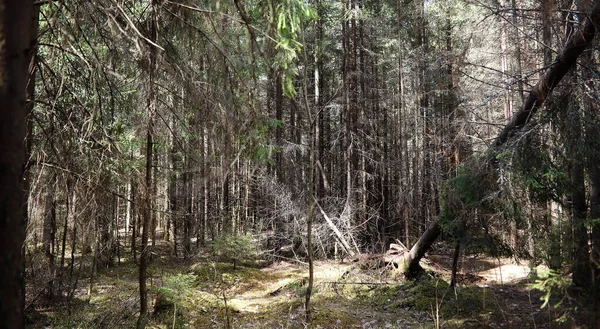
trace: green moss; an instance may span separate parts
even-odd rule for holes
[[[441,321],[445,322],[445,326],[459,328],[465,326],[469,327],[477,323],[487,323],[490,317],[497,313],[495,308],[497,304],[491,301],[496,299],[488,290],[484,293],[483,288],[475,286],[454,289],[444,280],[424,276],[421,280],[413,281],[406,281],[395,284],[378,286],[358,296],[358,299],[379,309],[397,312],[403,310],[415,314],[425,314],[432,320],[438,314]],[[465,325],[465,321],[470,322]]]
[[[351,328],[361,324],[361,319],[350,313],[348,308],[319,307],[318,304],[313,311],[311,322],[314,327],[335,328],[333,327],[342,328]]]

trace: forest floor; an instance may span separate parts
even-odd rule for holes
[[[315,287],[311,302],[311,323],[307,325],[304,315],[304,296],[307,278],[307,265],[293,261],[276,262],[262,267],[237,265],[208,261],[206,257],[185,261],[169,256],[157,256],[169,254],[169,245],[158,245],[149,272],[149,296],[151,313],[148,328],[502,328],[585,328],[590,314],[565,293],[553,294],[548,307],[542,308],[544,293],[534,289],[529,267],[509,259],[469,256],[461,257],[457,288],[449,288],[451,255],[445,253],[429,255],[422,263],[425,273],[415,281],[405,280],[397,270],[389,267],[371,268],[369,263],[352,263],[329,260],[315,262]],[[28,308],[29,328],[133,328],[138,314],[137,265],[124,260],[120,265],[99,271],[92,285],[82,274],[72,298],[45,302],[37,300]],[[560,288],[560,280],[544,280]],[[539,266],[538,273],[542,278],[547,271]],[[30,299],[32,288],[28,286]]]

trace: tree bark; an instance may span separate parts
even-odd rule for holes
[[[51,173],[51,177],[49,180],[49,190],[46,196],[44,210],[43,235],[43,250],[47,260],[47,264],[50,275],[49,279],[47,280],[46,293],[46,298],[50,300],[54,298],[55,260],[55,249],[56,219],[55,181],[54,177]]]
[[[142,220],[142,235],[139,272],[140,312],[137,323],[137,329],[142,329],[146,327],[148,306],[146,280],[150,253],[148,249],[148,240],[151,217],[152,188],[153,146],[153,118],[156,108],[156,92],[154,84],[157,54],[157,48],[153,45],[148,45],[150,54],[149,81],[149,90],[147,110],[146,151],[145,185],[144,188]],[[154,44],[157,39],[157,33],[156,8],[153,0],[151,5],[150,28],[150,39]]]
[[[191,252],[191,232],[192,210],[192,191],[191,176],[189,164],[189,158],[184,161],[186,164],[186,171],[183,175],[183,185],[185,208],[183,218],[183,239],[182,243],[183,249],[183,255],[185,259],[189,259]]]
[[[455,287],[456,285],[457,278],[456,277],[458,269],[458,261],[460,254],[460,241],[456,243],[455,249],[453,257],[452,269],[450,287]]]
[[[24,328],[24,300],[25,296],[24,277],[24,257],[23,252],[27,215],[27,184],[24,179],[25,175],[27,156],[26,139],[27,125],[26,90],[31,52],[34,46],[32,42],[34,35],[30,24],[33,12],[33,1],[5,1],[0,4],[0,73],[0,183],[0,230],[4,235],[0,242],[0,320],[0,328]]]
[[[140,258],[139,273],[140,308],[140,314],[137,323],[137,329],[144,329],[147,321],[147,312],[148,308],[147,304],[147,289],[146,285],[147,271],[149,260],[148,239],[148,235],[151,213],[150,205],[151,201],[150,194],[151,188],[152,149],[153,137],[150,126],[153,123],[149,122],[146,141],[146,168],[145,189],[142,214],[142,234]]]
[[[420,268],[419,262],[420,260],[430,248],[437,238],[441,232],[441,228],[438,221],[436,220],[431,223],[427,229],[413,246],[409,252],[405,254],[405,275],[408,277],[413,277],[419,272]]]
[[[590,14],[586,19],[581,29],[570,37],[562,50],[540,80],[531,90],[527,98],[521,108],[499,134],[494,143],[490,149],[493,150],[499,148],[508,142],[511,136],[522,127],[528,123],[552,91],[569,70],[575,65],[578,58],[586,48],[591,45],[596,32],[596,25],[600,23],[600,1],[596,0]],[[441,230],[439,223],[436,219],[430,225],[417,242],[405,256],[406,275],[410,277],[419,267],[419,262],[437,238]]]

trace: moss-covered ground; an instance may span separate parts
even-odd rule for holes
[[[359,264],[333,261],[318,261],[315,265],[315,286],[311,304],[311,322],[306,322],[304,306],[307,266],[298,262],[279,262],[260,267],[249,263],[235,267],[230,263],[214,262],[205,256],[185,261],[165,256],[155,256],[149,271],[149,287],[150,315],[147,328],[572,328],[582,318],[577,318],[579,305],[564,298],[552,297],[555,302],[542,309],[544,293],[532,289],[533,279],[519,274],[502,283],[489,278],[485,273],[511,264],[489,261],[482,263],[479,270],[462,271],[458,286],[454,288],[449,287],[447,265],[432,256],[424,265],[428,270],[416,281],[407,281],[393,268],[367,269]],[[100,270],[90,290],[89,274],[83,265],[77,289],[72,298],[61,297],[51,302],[35,302],[28,310],[29,328],[134,328],[139,306],[137,267],[134,263],[125,261],[114,267]],[[559,300],[568,300],[555,308]],[[470,264],[464,263],[463,268],[467,269]]]

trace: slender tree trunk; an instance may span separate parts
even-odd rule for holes
[[[304,107],[306,110],[309,130],[308,139],[310,147],[309,148],[308,197],[308,206],[306,226],[307,232],[307,244],[308,264],[309,276],[305,299],[305,320],[310,323],[311,318],[310,299],[311,301],[314,279],[314,275],[312,229],[314,213],[315,193],[315,171],[317,139],[316,133],[318,122],[318,118],[314,118],[311,113],[311,109],[308,98],[307,71],[304,69]],[[308,63],[305,56],[305,63]]]
[[[544,67],[548,67],[551,63],[552,59],[552,49],[551,30],[553,25],[552,20],[553,0],[541,0],[542,18],[542,23],[543,59]]]
[[[119,225],[120,215],[120,200],[117,196],[113,195],[113,200],[114,198],[113,204],[114,204],[112,217],[113,219],[113,228],[112,233],[115,238],[116,254],[117,260],[117,264],[121,266],[121,253]]]
[[[310,322],[311,317],[310,302],[312,294],[314,275],[312,236],[312,232],[314,200],[314,189],[313,185],[314,181],[314,173],[315,153],[313,148],[314,146],[314,140],[311,144],[310,154],[309,177],[308,211],[307,216],[307,248],[309,267],[309,274],[308,285],[306,290],[305,305],[305,313],[307,322]],[[309,138],[314,139],[314,136]]]
[[[130,200],[126,202],[125,226],[125,230],[126,238],[129,233],[132,218],[133,198],[133,184],[130,180],[127,185],[127,192],[126,197]]]
[[[227,164],[223,163],[222,166],[224,167],[223,182],[221,188],[221,204],[220,215],[222,222],[222,229],[224,233],[229,234],[233,234],[232,230],[231,220],[229,196],[230,191],[230,178],[231,174],[227,168]]]
[[[546,206],[549,219],[547,222],[548,242],[548,266],[554,270],[558,270],[562,264],[562,253],[564,241],[561,219],[553,211],[553,206],[547,203]],[[552,9],[553,5],[551,0],[543,0],[541,4],[542,16],[542,36],[543,58],[543,67],[549,67],[552,63],[552,41],[551,37],[552,21]],[[582,166],[575,160],[572,166],[572,209],[573,221],[581,213],[585,214],[585,190],[580,190],[580,186],[583,182],[583,177]],[[566,117],[574,119],[568,121],[567,134],[572,135],[567,139],[570,145],[575,146],[578,141],[581,136],[581,126],[579,118],[579,106],[573,105],[578,103],[573,99],[573,103],[566,105],[567,110]],[[578,152],[575,151],[574,158],[579,158]],[[582,213],[581,204],[582,200],[584,203]],[[576,147],[572,150],[578,150]],[[542,70],[539,74],[543,74]],[[583,191],[583,195],[579,194]],[[572,83],[576,82],[573,79]]]
[[[105,268],[114,266],[115,245],[111,227],[112,222],[112,208],[115,203],[110,202],[111,196],[105,193],[101,193],[98,197],[103,208],[98,210],[97,216],[95,216],[96,224],[96,241],[94,251],[96,264],[97,264],[99,268]],[[108,179],[103,182],[103,186],[109,186],[110,184]]]
[[[139,218],[139,211],[140,207],[137,203],[139,198],[136,192],[136,186],[132,184],[131,197],[132,202],[131,209],[132,218],[131,233],[131,251],[134,264],[137,262],[137,248],[136,244],[137,234],[138,230],[137,230]]]
[[[591,271],[589,259],[588,236],[587,229],[585,225],[587,205],[586,204],[586,199],[584,173],[582,164],[575,160],[571,167],[572,199],[572,210],[571,219],[574,232],[574,255],[573,274],[572,279],[574,284],[580,287],[589,287],[592,283]],[[573,130],[578,130],[578,126]]]
[[[52,173],[49,182],[49,190],[46,196],[44,211],[43,234],[43,247],[44,253],[47,259],[47,265],[50,273],[50,277],[47,282],[46,293],[46,297],[51,300],[54,296],[55,263],[55,258],[54,254],[55,250],[55,243],[54,245],[56,230],[56,211],[55,188],[55,181],[54,176]]]
[[[140,308],[140,313],[137,324],[137,329],[145,328],[147,320],[147,313],[148,307],[146,281],[149,262],[148,237],[151,213],[150,205],[151,201],[150,190],[151,192],[152,173],[152,169],[153,135],[151,131],[152,120],[149,119],[146,141],[146,167],[145,188],[142,209],[142,228],[141,247],[139,271]]]
[[[279,123],[283,123],[283,99],[282,78],[282,74],[279,70],[274,72],[275,77],[273,83],[274,94],[275,118]],[[275,170],[278,181],[284,182],[283,167],[283,161],[282,152],[276,152],[275,155],[275,164],[276,168]],[[276,140],[275,141],[277,147],[282,147],[283,141],[283,131],[282,124],[278,124],[275,129]]]
[[[460,241],[456,243],[454,252],[453,256],[452,269],[450,287],[455,287],[457,278],[456,278],[458,267],[458,262],[460,254]]]
[[[68,223],[69,223],[74,211],[75,193],[73,189],[72,183],[70,178],[66,178],[66,199],[65,210],[66,210],[62,234],[61,253],[59,271],[59,294],[61,294],[62,296],[64,279],[62,275],[65,263],[66,250],[68,231]]]
[[[592,277],[593,288],[592,295],[595,304],[596,318],[596,328],[600,328],[600,268],[598,264],[600,264],[600,223],[597,222],[600,218],[600,171],[596,162],[596,167],[590,177],[591,182],[590,207],[590,218],[594,220],[594,224],[592,226],[592,248],[589,260],[591,264],[592,270],[590,274]],[[600,136],[599,132],[596,136]]]
[[[421,167],[415,170],[415,181],[420,182],[417,186],[417,215],[423,225],[427,225],[427,221],[432,217],[432,202],[437,202],[434,197],[433,182],[433,176],[432,155],[433,151],[432,147],[433,143],[432,138],[434,132],[433,128],[434,117],[430,108],[428,72],[427,65],[428,45],[427,22],[425,15],[425,4],[424,0],[419,0],[414,3],[415,7],[415,21],[416,35],[415,46],[418,50],[416,79],[417,87],[416,104],[418,116],[422,121],[416,124],[415,128],[421,138],[421,149],[415,158],[416,162],[420,160]],[[416,158],[421,156],[421,160]]]
[[[210,198],[209,187],[209,180],[207,176],[208,159],[208,144],[207,131],[203,126],[202,131],[202,150],[203,154],[202,167],[202,181],[201,186],[203,198],[203,206],[202,225],[201,236],[203,246],[206,234],[207,226],[209,222],[209,202]]]
[[[589,217],[591,221],[591,251],[589,254],[587,248],[583,249],[584,243],[588,242],[587,228],[581,224],[576,228],[578,251],[577,260],[581,267],[577,277],[581,287],[586,288],[593,287],[591,294],[595,304],[596,316],[596,328],[600,328],[600,224],[600,156],[596,153],[589,158],[588,162],[588,166],[591,190],[589,200],[590,206]],[[600,146],[600,123],[596,116],[600,113],[600,108],[594,103],[594,115],[596,119],[587,127],[588,149],[598,150]],[[588,256],[586,268],[583,266],[584,256]],[[574,271],[573,278],[575,283],[575,273]]]
[[[570,250],[573,261],[573,271],[572,280],[574,284],[580,287],[588,287],[592,284],[591,267],[589,256],[589,238],[586,225],[587,202],[586,198],[585,169],[585,163],[581,160],[586,158],[585,154],[579,146],[582,138],[587,138],[589,143],[589,138],[595,139],[598,136],[590,137],[591,131],[584,132],[584,122],[590,120],[583,120],[580,106],[574,95],[570,95],[567,99],[565,106],[569,111],[565,115],[563,127],[566,140],[566,146],[567,150],[571,150],[573,160],[570,161],[571,181],[571,217],[572,239],[566,240],[574,245]],[[551,268],[556,269],[560,264],[559,260],[552,262],[552,257],[560,259],[556,254],[560,251],[561,243],[560,239],[556,238],[550,241],[551,255]],[[592,109],[588,97],[584,96],[584,113],[591,113]],[[589,63],[587,56],[583,56],[584,67]],[[571,84],[575,86],[577,77],[571,77]],[[573,94],[576,90],[568,90]],[[592,171],[589,176],[593,176]],[[555,227],[553,231],[558,231]],[[589,123],[585,125],[589,127]]]
[[[174,116],[171,120],[171,129],[172,133],[170,150],[169,155],[169,165],[170,169],[168,177],[167,187],[168,197],[168,208],[169,216],[168,214],[169,221],[167,227],[167,231],[172,231],[165,233],[168,241],[169,234],[172,232],[173,250],[175,257],[177,257],[177,213],[178,206],[177,193],[178,171],[179,169],[177,151],[175,147],[175,144],[178,137],[176,133],[177,129]]]
[[[522,64],[521,39],[519,30],[516,0],[511,0],[512,12],[512,25],[514,31],[513,42],[515,49],[514,53],[515,57],[514,60],[515,66],[515,79],[517,79],[518,92],[521,103],[525,100],[524,93],[524,85],[525,83],[523,75]]]
[[[507,123],[512,115],[512,100],[511,93],[509,89],[510,83],[510,74],[508,65],[509,59],[509,55],[507,43],[508,43],[508,38],[507,33],[508,27],[508,23],[503,17],[499,17],[501,27],[500,28],[501,67],[502,79],[505,85],[505,89],[503,94],[504,102],[504,116]],[[500,7],[503,8],[506,6],[506,0],[500,0]],[[513,230],[511,226],[511,235]]]
[[[153,152],[153,156],[154,158],[152,162],[156,164],[153,169],[153,175],[154,179],[152,181],[152,194],[153,198],[156,198],[158,190],[157,182],[159,161],[158,152]],[[156,231],[158,219],[159,211],[152,211],[151,214],[150,236],[151,242],[152,247],[154,247],[156,243]]]
[[[152,183],[153,161],[153,119],[156,109],[156,92],[154,82],[156,68],[157,48],[153,45],[148,45],[150,54],[149,81],[149,91],[147,109],[146,151],[145,152],[146,164],[144,193],[142,207],[142,235],[139,274],[140,312],[136,328],[141,329],[145,328],[147,321],[148,304],[146,283],[149,260],[148,236],[150,228],[152,195],[153,187]],[[150,26],[150,39],[154,44],[157,39],[157,29],[156,8],[153,0],[151,5]]]
[[[191,229],[192,207],[192,192],[190,178],[191,174],[189,171],[189,167],[186,165],[188,168],[183,175],[183,188],[184,194],[185,208],[183,219],[184,220],[183,227],[183,240],[182,242],[184,259],[188,259],[190,257],[191,249]],[[188,164],[189,160],[186,160],[184,162]]]
[[[73,230],[71,238],[71,248],[69,270],[69,275],[68,282],[70,289],[68,298],[71,299],[73,294],[76,289],[76,283],[73,283],[74,268],[75,256],[75,252],[77,243],[78,223],[78,218],[75,214],[77,204],[76,195],[74,195],[73,200],[73,211],[74,215],[73,218]],[[87,247],[82,245],[82,251]],[[83,262],[80,263],[83,264]]]

